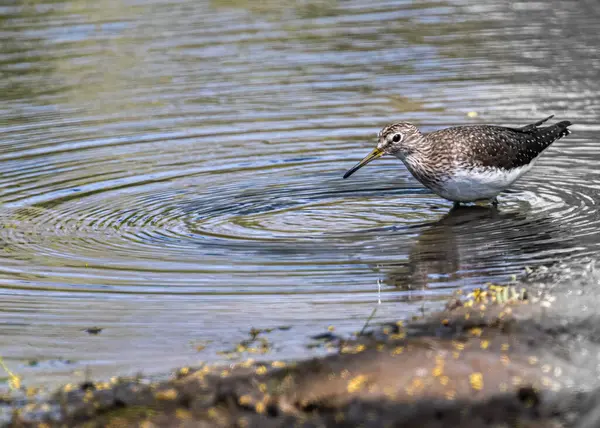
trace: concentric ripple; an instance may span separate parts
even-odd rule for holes
[[[173,158],[179,149],[188,158],[166,174],[156,173],[133,175],[130,169],[127,179],[112,179],[78,187],[68,181],[60,181],[72,191],[37,189],[45,198],[35,196],[6,204],[0,236],[12,265],[11,274],[22,267],[24,273],[44,272],[50,264],[83,284],[94,268],[96,280],[109,290],[164,293],[231,292],[231,286],[247,286],[248,275],[260,276],[260,284],[253,287],[270,289],[274,282],[295,286],[296,279],[287,278],[290,271],[307,270],[306,280],[320,282],[355,281],[354,275],[374,263],[380,269],[406,267],[410,270],[421,261],[414,251],[427,253],[426,259],[454,259],[454,274],[460,277],[463,263],[478,265],[467,269],[477,280],[464,283],[468,285],[499,273],[515,272],[530,263],[554,260],[594,250],[594,235],[599,223],[594,201],[598,186],[592,177],[582,179],[580,170],[563,171],[559,182],[544,179],[556,168],[550,154],[528,178],[502,197],[500,211],[476,208],[450,211],[450,204],[430,193],[407,173],[400,162],[390,159],[372,167],[355,180],[342,181],[340,177],[344,163],[323,154],[322,159],[305,159],[271,165],[256,160],[257,168],[250,172],[232,167],[206,172],[202,152],[172,147]],[[435,268],[423,278],[406,277],[404,287],[440,282]],[[21,264],[26,253],[47,260],[42,267]],[[142,285],[134,278],[139,271],[146,275]],[[48,277],[47,287],[56,288],[55,278]],[[177,276],[176,287],[163,286]],[[116,269],[122,273],[117,282],[111,272]],[[264,157],[276,157],[276,152],[264,152]],[[591,238],[591,249],[583,244]],[[333,143],[328,150],[338,150]]]
[[[563,5],[520,13],[520,3],[490,2],[485,7],[467,2],[268,2],[268,7],[250,2],[122,2],[124,6],[35,1],[35,6],[15,4],[0,9],[5,42],[0,48],[0,234],[1,356],[23,374],[51,382],[91,366],[94,375],[165,370],[178,364],[221,358],[216,353],[244,338],[247,328],[293,325],[292,333],[275,333],[277,358],[306,355],[303,337],[334,323],[343,333],[359,329],[379,299],[378,318],[406,316],[432,308],[454,289],[508,278],[529,265],[549,264],[598,253],[600,180],[597,118],[600,88],[592,62],[576,67],[587,52],[596,52],[596,16]],[[410,120],[427,131],[457,124],[490,123],[523,125],[552,114],[576,123],[573,134],[553,145],[528,175],[501,197],[499,211],[479,206],[456,210],[415,181],[397,159],[381,159],[343,181],[342,174],[372,148],[378,128],[394,120]],[[104,329],[97,337],[89,336],[84,330],[95,325]]]

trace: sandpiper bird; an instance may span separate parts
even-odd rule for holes
[[[515,128],[487,125],[479,125],[452,127],[428,133],[421,133],[418,128],[409,123],[401,122],[384,127],[378,135],[378,146],[361,161],[345,173],[344,178],[348,177],[368,163],[384,155],[393,155],[402,160],[413,176],[436,194],[455,203],[487,200],[497,205],[497,195],[511,185],[520,177],[530,170],[543,151],[555,141],[570,134],[571,121],[562,121],[553,125],[544,127],[538,127],[553,117],[553,115],[535,123],[519,128]]]

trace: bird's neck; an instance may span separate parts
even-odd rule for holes
[[[421,135],[420,138],[411,141],[411,146],[409,146],[409,150],[401,155],[397,154],[398,158],[403,161],[407,168],[411,173],[415,177],[423,182],[429,182],[438,174],[436,162],[433,162],[436,157],[435,151],[433,149],[431,142]]]

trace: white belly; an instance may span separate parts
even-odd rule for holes
[[[530,170],[533,165],[533,161],[530,164],[514,169],[507,171],[501,169],[483,168],[478,168],[471,170],[464,170],[456,172],[433,190],[442,197],[453,201],[464,202],[495,198],[499,193],[507,188],[511,185],[520,177]]]

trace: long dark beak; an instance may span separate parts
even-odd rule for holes
[[[384,155],[384,151],[377,149],[379,148],[375,148],[373,151],[358,163],[344,174],[343,178],[345,179],[347,178],[359,169],[374,160]]]

